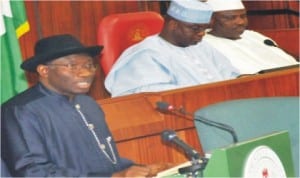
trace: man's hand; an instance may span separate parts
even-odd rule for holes
[[[157,173],[158,173],[164,170],[168,169],[172,167],[174,167],[175,164],[169,163],[161,163],[157,164],[153,164],[146,166],[151,169],[150,170],[148,177],[153,177],[157,175]]]
[[[148,174],[149,176],[150,170],[151,169],[145,166],[140,166],[134,165],[124,170],[113,174],[112,177],[147,177]]]
[[[152,177],[156,175],[159,172],[169,168],[173,166],[175,164],[165,163],[161,163],[157,164],[153,164],[149,165],[142,166],[144,165],[134,165],[124,170],[113,174],[112,177]]]

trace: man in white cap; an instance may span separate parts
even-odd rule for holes
[[[172,0],[169,6],[162,31],[158,34],[148,37],[139,43],[132,46],[123,52],[107,76],[105,82],[106,89],[111,93],[112,97],[142,92],[150,92],[167,90],[229,79],[235,78],[238,74],[238,72],[223,55],[208,45],[200,43],[211,18],[212,10],[208,4],[195,0]]]
[[[245,8],[243,4],[240,0],[207,0],[208,4],[210,4],[214,11],[211,22],[211,30],[207,33],[203,39],[222,53],[230,60],[233,66],[240,70],[240,74],[251,74],[256,73],[261,70],[297,64],[297,61],[291,56],[276,46],[276,43],[269,38],[257,32],[246,29],[248,22]]]

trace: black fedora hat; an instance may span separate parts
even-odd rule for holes
[[[61,35],[56,35],[44,38],[39,40],[35,45],[34,51],[35,55],[33,57],[29,58],[26,60],[21,64],[21,68],[28,71],[34,72],[36,71],[36,67],[40,64],[44,64],[57,58],[72,54],[83,53],[85,53],[91,56],[95,56],[99,54],[104,46],[93,46],[87,47],[83,45],[80,41],[71,35],[67,34],[63,34]]]

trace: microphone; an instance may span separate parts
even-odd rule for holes
[[[198,160],[200,157],[199,153],[191,147],[184,142],[179,138],[177,136],[175,132],[176,131],[170,130],[164,130],[161,134],[161,136],[162,140],[166,142],[170,142],[178,146],[182,149],[183,149],[186,154],[193,160]]]
[[[265,39],[264,41],[264,45],[265,44],[269,46],[278,47],[273,41],[269,39]]]
[[[177,136],[174,130],[164,130],[161,134],[162,140],[166,142],[170,142],[178,146],[182,149],[183,149],[185,153],[189,156],[192,165],[191,166],[183,167],[179,168],[178,171],[181,174],[185,174],[189,175],[186,177],[196,177],[196,176],[198,173],[199,170],[202,178],[203,171],[205,168],[208,162],[208,158],[201,157],[199,153],[191,147],[184,142],[179,138]],[[165,106],[167,105],[163,105],[161,106]]]
[[[162,112],[165,112],[166,113],[175,109],[171,104],[170,106],[167,102],[163,102],[159,101],[160,102],[156,102],[156,105],[158,109]]]
[[[269,39],[265,39],[264,41],[264,45],[265,44],[269,46],[278,47],[273,41]],[[291,55],[290,52],[289,52],[286,50],[282,48],[278,48],[280,49],[286,53],[290,55]],[[297,60],[293,55],[292,57],[296,60]]]
[[[184,118],[188,120],[194,121],[198,121],[205,124],[210,126],[215,127],[228,132],[232,135],[233,139],[233,143],[237,143],[238,141],[237,135],[232,127],[226,124],[210,120],[201,116],[195,116],[192,114],[187,112],[182,108],[178,109],[166,102],[161,101],[157,101],[156,104],[158,110],[164,113],[168,113],[176,115]],[[193,118],[193,119],[186,117],[187,115]]]

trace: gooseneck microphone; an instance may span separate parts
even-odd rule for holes
[[[197,160],[201,157],[200,156],[198,152],[184,142],[179,138],[177,136],[175,132],[176,131],[170,130],[164,130],[161,134],[161,138],[166,142],[170,142],[178,146],[182,149],[183,149],[185,153],[189,156],[189,158]]]
[[[181,174],[185,174],[189,175],[186,177],[197,177],[198,171],[200,171],[201,178],[203,174],[202,170],[203,171],[204,170],[208,162],[208,159],[200,156],[200,154],[195,150],[184,142],[179,138],[177,136],[174,130],[164,130],[161,134],[161,136],[162,140],[166,142],[170,142],[176,145],[182,149],[183,149],[191,161],[192,166],[183,167],[179,168],[178,171]]]
[[[233,139],[233,143],[237,143],[238,141],[237,135],[232,127],[226,124],[210,120],[201,116],[195,116],[192,114],[187,112],[182,108],[178,109],[166,102],[161,101],[157,101],[156,104],[158,110],[163,113],[168,113],[176,115],[188,120],[194,121],[198,121],[205,124],[210,126],[215,127],[228,132],[232,135]],[[187,117],[188,116],[192,117],[192,119]]]
[[[264,45],[265,44],[269,46],[277,47],[277,46],[273,41],[269,39],[265,39],[264,41]]]

